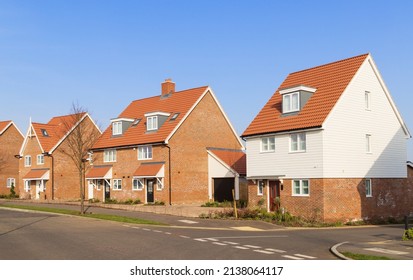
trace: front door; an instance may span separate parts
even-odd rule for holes
[[[39,199],[40,197],[40,192],[42,192],[42,187],[41,180],[36,180],[36,199]]]
[[[269,200],[270,206],[269,204],[270,211],[276,211],[279,209],[280,205],[280,186],[279,181],[269,181]]]
[[[154,181],[152,178],[151,180],[147,180],[147,203],[154,203]]]
[[[110,185],[108,181],[106,180],[104,180],[104,195],[105,201],[106,201],[110,199]]]
[[[88,180],[88,197],[89,201],[91,199],[93,199],[94,189],[94,187],[93,180]]]

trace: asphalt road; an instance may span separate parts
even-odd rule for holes
[[[346,241],[380,241],[399,238],[403,230],[401,225],[392,226],[320,229],[288,229],[254,221],[217,221],[165,216],[156,214],[139,214],[143,218],[156,217],[158,221],[167,222],[171,226],[158,226],[134,225],[72,216],[5,210],[0,208],[0,259],[5,260],[222,260],[293,260],[298,259],[324,260],[337,259],[329,250],[334,244]],[[133,216],[138,214],[127,212]]]

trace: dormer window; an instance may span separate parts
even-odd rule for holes
[[[293,92],[295,93],[285,94],[283,96],[283,113],[287,113],[299,111],[300,106],[299,105],[299,92]]]
[[[132,125],[135,120],[136,119],[124,118],[117,118],[111,120],[112,124],[112,136],[118,136],[124,134],[127,129]]]
[[[154,131],[158,130],[167,119],[170,115],[169,113],[159,112],[151,112],[153,113],[148,113],[144,115],[146,117],[146,121],[147,131]]]
[[[312,95],[317,89],[309,87],[308,86],[300,85],[280,90],[279,92],[282,96],[282,114],[293,115],[298,113],[305,105]]]
[[[153,130],[157,130],[158,128],[158,117],[156,116],[149,116],[151,117],[147,117],[147,129],[148,131]]]
[[[116,122],[113,122],[112,125],[112,134],[114,135],[118,135],[122,134],[122,122],[120,121]]]

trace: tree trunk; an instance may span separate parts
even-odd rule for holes
[[[80,174],[80,213],[81,215],[85,214],[84,205],[84,179],[83,181],[84,175],[84,163],[82,162],[81,166],[81,170],[79,176]]]

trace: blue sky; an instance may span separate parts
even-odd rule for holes
[[[52,116],[68,114],[73,101],[87,108],[103,128],[133,100],[159,94],[161,81],[172,77],[178,90],[207,85],[211,86],[238,133],[240,135],[284,79],[288,73],[361,54],[371,53],[395,102],[409,129],[413,132],[413,116],[411,91],[413,56],[413,1],[275,1],[181,0],[147,1],[58,1],[4,1],[0,0],[0,120],[12,119],[25,134],[30,116],[34,122],[47,122]],[[413,140],[409,140],[408,159],[413,161]]]

